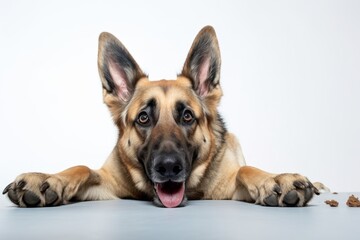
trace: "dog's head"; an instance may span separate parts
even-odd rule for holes
[[[104,100],[111,112],[115,122],[119,129],[118,152],[121,160],[126,167],[137,189],[153,196],[156,204],[167,207],[176,207],[182,205],[186,200],[186,191],[197,186],[211,161],[217,153],[218,147],[223,140],[225,130],[216,109],[222,93],[219,83],[220,75],[220,55],[217,38],[214,29],[209,26],[202,29],[195,39],[189,52],[181,73],[176,80],[149,81],[136,62],[119,40],[109,33],[101,33],[99,42],[98,67],[103,86]]]

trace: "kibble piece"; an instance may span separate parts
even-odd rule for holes
[[[327,200],[324,202],[332,207],[338,207],[338,203],[339,204],[336,200]]]
[[[346,206],[353,207],[360,207],[360,202],[358,198],[353,195],[351,195],[348,199],[346,203],[348,205]]]

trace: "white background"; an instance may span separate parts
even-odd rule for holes
[[[194,37],[202,27],[209,24],[214,26],[217,32],[222,53],[222,84],[225,95],[220,108],[229,129],[239,137],[248,164],[273,172],[300,172],[315,181],[322,181],[334,191],[360,191],[359,170],[360,126],[360,1],[183,1],[129,1],[1,1],[0,14],[0,159],[1,163],[0,186],[4,187],[20,173],[30,171],[55,172],[74,165],[85,164],[93,168],[99,168],[114,146],[117,134],[109,113],[102,101],[102,91],[97,69],[97,43],[99,32],[110,31],[122,41],[143,69],[153,79],[173,79],[180,70]]]

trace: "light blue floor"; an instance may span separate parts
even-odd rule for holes
[[[330,193],[317,196],[311,201],[310,206],[302,208],[277,208],[265,207],[234,201],[190,201],[186,207],[173,209],[157,208],[149,202],[129,200],[119,200],[78,203],[60,207],[27,209],[15,207],[4,196],[0,196],[0,239],[4,240],[11,239],[80,239],[147,239],[218,239],[222,240],[231,239],[300,239],[304,240],[311,239],[360,239],[360,208],[350,208],[345,204],[350,193],[342,193],[335,195]],[[329,199],[339,200],[339,207],[332,208],[323,202]],[[353,193],[359,197],[360,193]]]

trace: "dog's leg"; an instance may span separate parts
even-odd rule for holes
[[[285,174],[271,174],[256,168],[248,166],[244,166],[239,169],[237,176],[237,185],[241,194],[240,200],[250,201],[259,204],[269,206],[305,206],[310,201],[314,194],[319,194],[319,190],[304,176],[297,174],[283,173]]]
[[[70,203],[68,202],[79,200],[88,200],[111,199],[116,197],[111,188],[113,186],[110,181],[108,174],[102,169],[97,171],[92,170],[85,166],[76,166],[56,174],[34,173],[25,173],[20,175],[4,189],[3,194],[7,193],[10,200],[21,207],[34,207],[55,206]],[[97,191],[90,191],[95,188]]]

